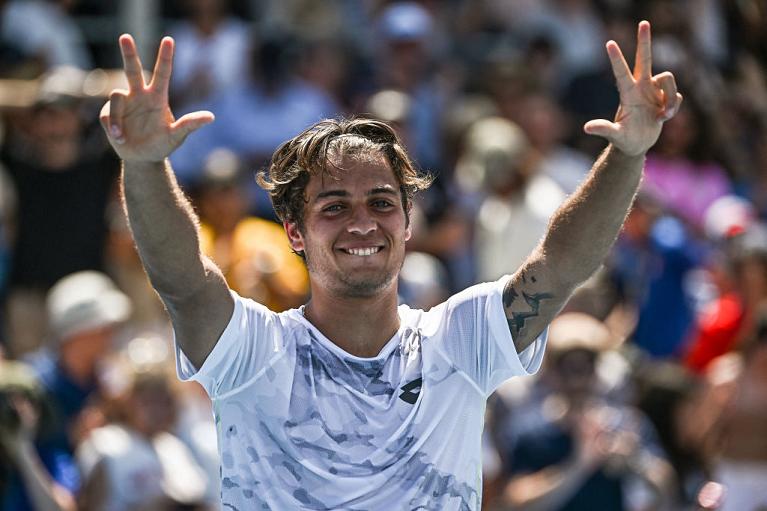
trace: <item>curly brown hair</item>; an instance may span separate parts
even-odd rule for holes
[[[304,192],[311,176],[323,173],[334,177],[328,164],[331,157],[342,155],[365,157],[380,154],[386,158],[399,182],[403,205],[408,219],[411,202],[416,193],[427,188],[433,180],[431,176],[419,173],[406,152],[401,141],[393,128],[384,122],[366,118],[355,117],[350,119],[326,119],[315,124],[281,145],[273,154],[269,167],[259,172],[257,176],[257,183],[269,193],[275,212],[281,221],[296,223],[299,228],[303,228],[304,208],[307,201]]]

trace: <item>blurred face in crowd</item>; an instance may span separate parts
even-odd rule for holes
[[[566,126],[566,120],[560,109],[551,99],[541,94],[533,94],[524,98],[520,105],[520,115],[517,122],[522,128],[533,146],[544,152],[558,144],[565,134]]]
[[[44,106],[36,110],[34,117],[34,134],[36,139],[39,143],[44,145],[53,144],[68,140],[79,135],[81,124],[80,116],[78,110],[72,105],[58,105],[56,106]]]
[[[247,214],[247,200],[241,187],[234,183],[223,186],[212,186],[202,191],[199,198],[200,215],[205,223],[209,224],[218,233],[225,233],[231,231]]]
[[[38,108],[33,114],[31,126],[31,135],[36,148],[36,156],[45,168],[52,170],[63,169],[73,164],[79,155],[82,123],[77,105],[52,105]]]
[[[684,156],[686,152],[698,135],[698,129],[696,125],[696,121],[690,109],[682,107],[675,117],[665,123],[664,128],[658,141],[658,151],[667,156]]]
[[[129,397],[127,405],[128,419],[131,425],[140,433],[147,437],[151,437],[157,434],[172,428],[176,418],[176,402],[169,383],[159,376],[146,380],[141,380],[135,384]]]
[[[408,90],[415,86],[420,80],[426,66],[427,56],[423,42],[417,39],[400,40],[390,41],[387,47],[388,64],[383,67],[388,70],[390,80],[393,87]]]
[[[405,256],[405,242],[411,237],[400,191],[400,185],[387,159],[381,154],[361,154],[352,156],[347,155],[331,157],[332,176],[322,172],[312,176],[304,192],[306,200],[303,228],[288,222],[287,230],[293,250],[304,252],[313,290],[322,289],[333,295],[344,297],[368,297],[394,286]]]
[[[60,348],[60,359],[63,367],[74,379],[86,382],[95,378],[97,366],[111,350],[113,336],[115,331],[113,326],[106,326],[74,334],[69,338],[61,341]]]
[[[559,391],[572,399],[580,399],[589,397],[592,393],[595,382],[597,353],[591,350],[579,348],[575,348],[556,355],[552,362],[552,368]]]

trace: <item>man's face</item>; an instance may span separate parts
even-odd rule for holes
[[[322,292],[339,297],[369,297],[394,286],[405,256],[405,243],[411,236],[403,206],[399,184],[387,160],[380,154],[331,158],[332,177],[324,174],[312,176],[305,190],[304,226],[299,229],[295,223],[285,223],[292,249],[305,252],[313,293]]]

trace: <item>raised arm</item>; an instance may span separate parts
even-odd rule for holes
[[[552,217],[546,235],[524,264],[510,279],[504,292],[504,303],[507,317],[516,348],[520,351],[527,347],[562,308],[576,287],[584,281],[602,264],[619,233],[640,183],[646,151],[656,142],[664,122],[675,115],[683,99],[677,91],[674,77],[669,71],[652,76],[650,23],[644,21],[639,24],[637,49],[633,73],[628,66],[618,45],[610,40],[606,47],[620,95],[620,104],[614,122],[602,119],[589,121],[583,128],[588,133],[606,138],[609,143],[585,180]]]
[[[131,229],[146,272],[169,312],[179,344],[189,359],[199,368],[204,362],[227,323],[233,311],[233,301],[221,272],[200,250],[197,219],[191,206],[178,185],[167,158],[171,152],[181,144],[188,134],[213,120],[211,112],[194,112],[175,120],[168,103],[168,87],[171,73],[174,42],[168,36],[162,40],[150,82],[146,84],[134,41],[130,35],[122,35],[119,40],[129,90],[114,90],[101,112],[100,120],[112,146],[122,160],[122,192]]]

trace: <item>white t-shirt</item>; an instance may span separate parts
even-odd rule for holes
[[[348,354],[325,337],[296,309],[277,314],[256,303],[236,296],[234,314],[217,344],[198,371],[177,347],[177,367],[181,379],[201,382],[213,400],[222,465],[222,497],[224,509],[400,510],[479,510],[481,497],[481,440],[486,399],[506,378],[533,373],[539,369],[545,345],[545,333],[518,357],[514,347],[502,305],[504,280],[473,286],[427,312],[399,305],[400,329],[375,358],[361,358]]]

